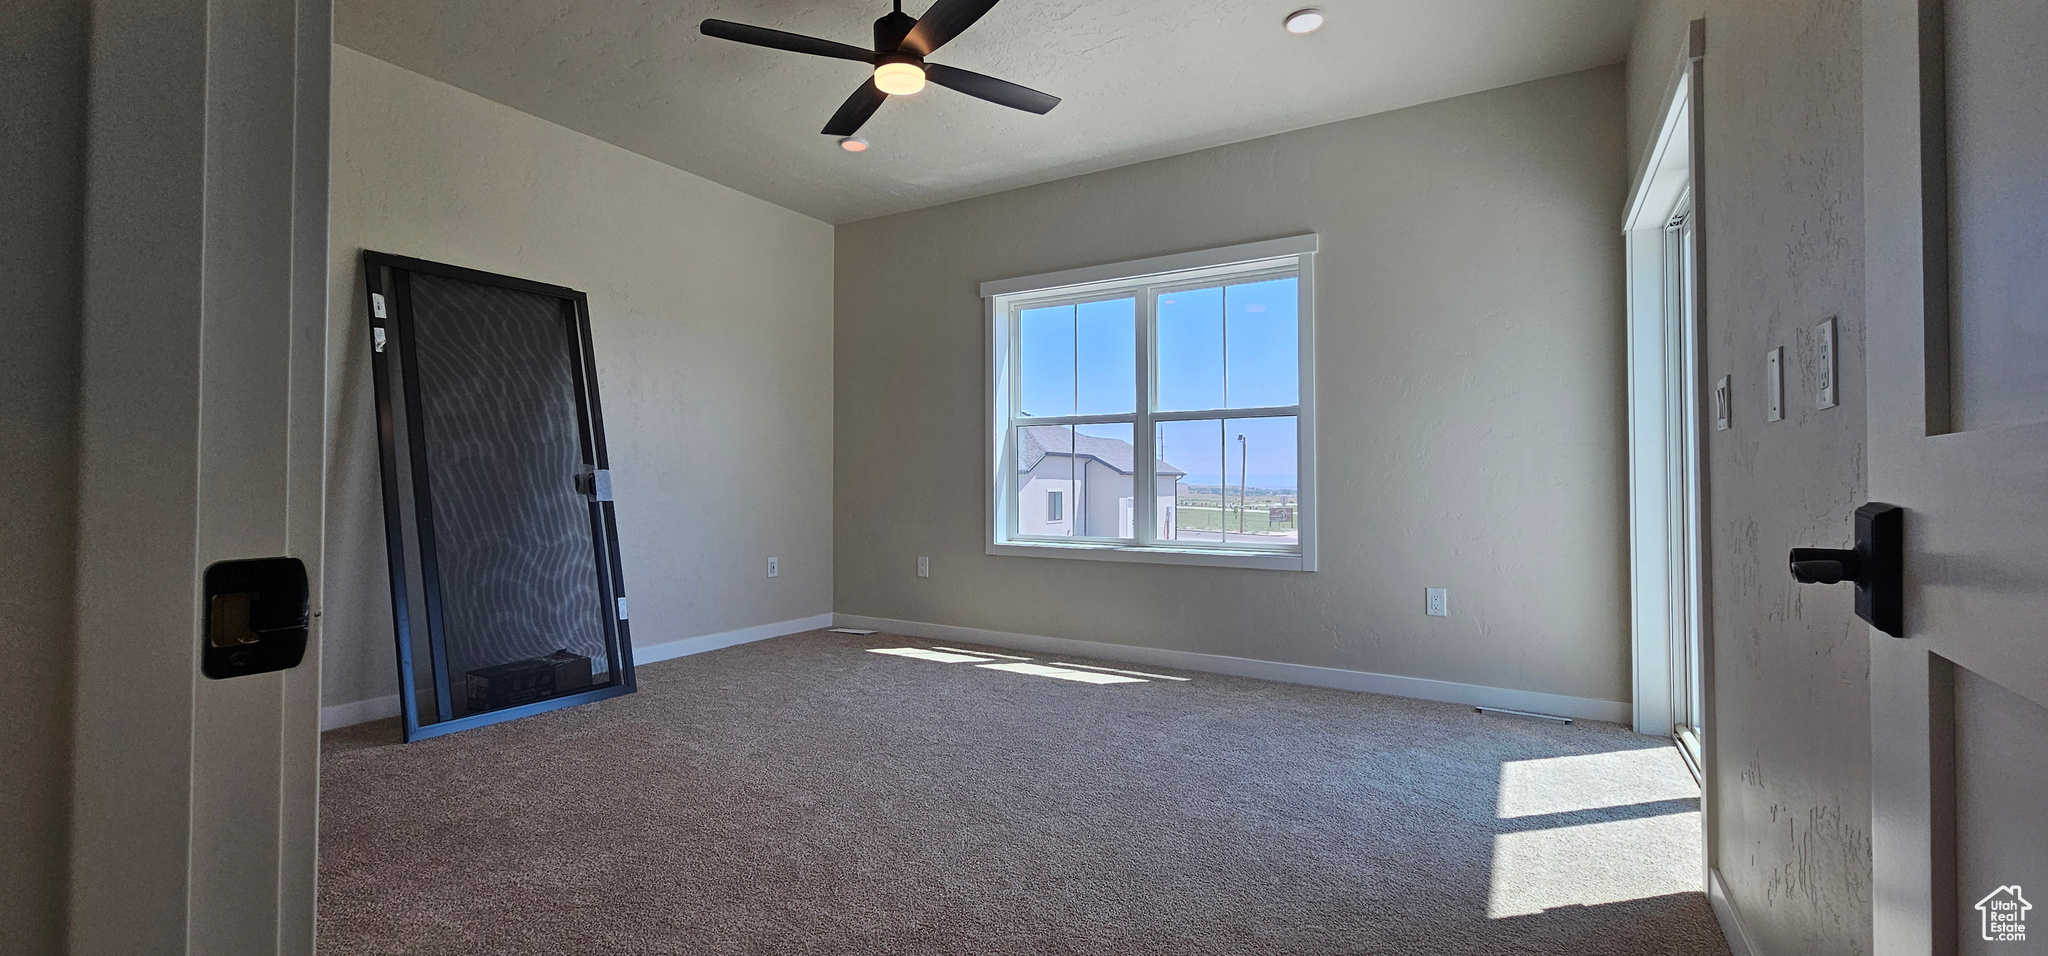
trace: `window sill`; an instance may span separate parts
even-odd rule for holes
[[[1051,543],[992,543],[986,546],[986,554],[1001,556],[1054,558],[1142,563],[1294,571],[1315,571],[1314,563],[1301,553],[1248,552],[1150,547],[1122,547],[1099,545],[1070,545]]]

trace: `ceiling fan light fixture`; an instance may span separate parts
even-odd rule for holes
[[[913,63],[900,61],[884,62],[875,68],[874,79],[877,88],[890,95],[910,95],[921,91],[926,85],[925,70]]]
[[[903,61],[892,61],[874,69],[874,87],[892,96],[907,96],[924,89],[924,69],[917,64]]]
[[[1304,8],[1289,14],[1284,21],[1284,27],[1290,33],[1300,35],[1311,33],[1321,28],[1325,21],[1325,14],[1318,8]]]
[[[863,138],[851,136],[841,138],[838,142],[839,147],[843,150],[850,153],[858,153],[865,152],[869,147],[868,142]]]

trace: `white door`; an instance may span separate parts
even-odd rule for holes
[[[295,954],[312,952],[319,724],[317,627],[297,668],[213,680],[200,672],[210,604],[201,592],[205,569],[219,561],[287,556],[303,560],[317,607],[322,498],[329,23],[327,0],[93,0],[91,23],[79,493],[78,658],[74,747],[70,937],[75,954]]]
[[[1904,508],[1904,640],[1872,632],[1874,943],[1879,954],[2048,953],[2048,242],[2048,65],[2048,5],[2035,0],[1871,0],[1864,5],[1870,496]],[[2024,941],[2008,938],[2019,921],[2031,923]]]

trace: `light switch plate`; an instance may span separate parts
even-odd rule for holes
[[[767,577],[772,578],[779,577],[779,557],[770,556],[767,560]]]
[[[1448,617],[1448,588],[1426,588],[1426,612],[1427,616]]]
[[[386,300],[382,294],[374,293],[370,295],[373,317],[381,319],[387,318]]]
[[[1816,408],[1825,409],[1837,407],[1838,348],[1837,335],[1837,318],[1831,317],[1815,327],[1818,372]]]
[[[1783,362],[1784,349],[1781,345],[1767,352],[1765,379],[1767,391],[1767,421],[1772,422],[1782,421],[1785,417],[1784,405]]]
[[[921,578],[928,578],[930,575],[930,566],[928,556],[918,556],[917,561],[917,576]]]
[[[1731,386],[1730,377],[1724,375],[1715,383],[1714,392],[1715,426],[1716,430],[1728,430],[1731,426]]]

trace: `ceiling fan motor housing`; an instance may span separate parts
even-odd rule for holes
[[[875,50],[884,53],[897,50],[906,36],[917,23],[917,19],[901,12],[900,8],[876,20],[874,26]]]

